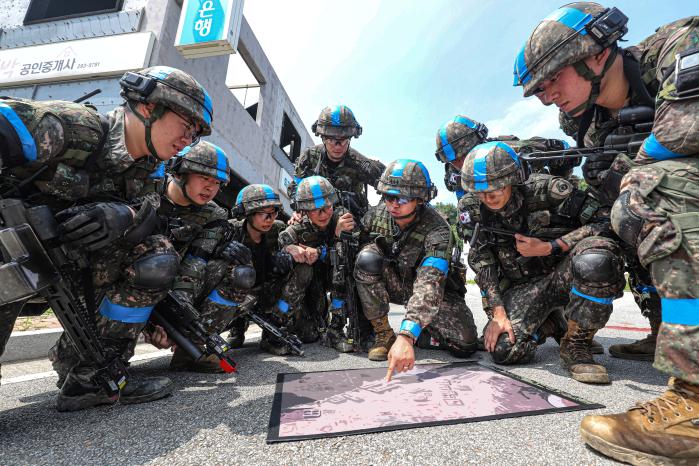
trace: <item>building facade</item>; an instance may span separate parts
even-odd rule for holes
[[[289,204],[285,188],[293,173],[293,161],[303,148],[314,143],[244,16],[241,23],[237,50],[239,54],[187,59],[173,46],[183,5],[181,0],[3,0],[0,4],[0,95],[46,100],[74,100],[96,89],[102,91],[86,100],[105,113],[121,103],[118,80],[124,72],[148,66],[163,65],[179,68],[193,75],[209,92],[214,106],[213,134],[207,139],[223,148],[227,153],[236,176],[231,184],[218,198],[221,203],[230,206],[241,188],[250,183],[266,183],[278,190],[288,210]],[[255,85],[230,87],[229,60],[242,60],[254,79]],[[247,92],[249,87],[256,94],[255,103],[241,102],[233,93]]]

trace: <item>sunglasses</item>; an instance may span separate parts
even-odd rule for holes
[[[278,217],[279,213],[276,209],[274,212],[260,212],[262,211],[255,212],[255,216],[256,215],[263,218],[263,220],[266,220],[275,219]]]
[[[319,213],[324,212],[322,213],[327,213],[333,209],[333,205],[327,205],[325,206],[317,209],[313,209],[305,211],[308,214]]]
[[[384,195],[382,200],[386,203],[397,203],[402,206],[407,204],[413,199],[409,198],[392,195]]]
[[[322,141],[330,143],[334,145],[344,145],[351,138],[342,138],[324,137]]]

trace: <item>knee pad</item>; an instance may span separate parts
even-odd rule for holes
[[[477,349],[477,341],[469,344],[462,342],[455,342],[451,340],[448,340],[447,343],[449,353],[453,356],[457,358],[467,358],[473,354]]]
[[[140,289],[145,289],[162,290],[171,287],[177,275],[179,267],[179,257],[175,254],[165,253],[167,254],[158,254],[148,255],[138,260],[133,264],[134,274],[132,282],[133,286]]]
[[[621,270],[619,258],[612,252],[604,249],[588,249],[572,258],[572,271],[574,281],[582,283],[615,283],[619,281],[619,275]]]
[[[633,246],[634,248],[638,245],[640,233],[644,222],[644,220],[632,211],[630,207],[630,203],[631,191],[624,191],[614,203],[611,212],[611,224],[613,229],[620,238],[625,242]]]
[[[254,285],[256,280],[256,270],[252,267],[248,265],[240,265],[234,267],[231,273],[231,285],[236,288],[240,289],[247,290],[251,289]]]
[[[356,267],[358,271],[371,276],[378,276],[383,273],[384,263],[384,257],[378,253],[370,249],[365,249],[360,251],[357,257],[356,263]]]
[[[491,354],[493,361],[497,364],[509,364],[510,354],[514,346],[510,343],[508,335],[506,333],[500,335],[497,342],[494,350]]]

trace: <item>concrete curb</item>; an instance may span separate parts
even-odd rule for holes
[[[5,363],[47,358],[48,351],[56,342],[64,330],[60,328],[25,331],[13,332],[6,346],[4,353],[0,358],[0,363]]]

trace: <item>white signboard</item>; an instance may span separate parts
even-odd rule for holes
[[[144,32],[111,36],[0,50],[0,86],[22,85],[48,81],[62,80],[120,74],[129,70],[141,69],[148,65],[155,36],[150,32]]]
[[[292,177],[289,174],[284,168],[280,168],[279,184],[279,188],[282,194],[286,196],[287,190],[287,188],[292,181]]]
[[[186,58],[193,58],[236,53],[237,46],[242,22],[244,0],[184,0],[174,47]]]

